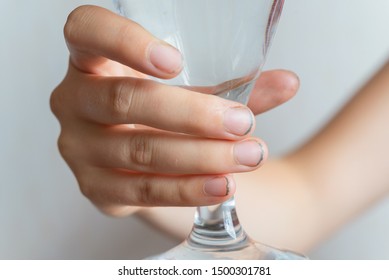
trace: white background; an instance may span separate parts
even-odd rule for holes
[[[83,4],[96,4],[111,8],[110,0],[102,1],[2,0],[0,4],[0,243],[0,259],[102,259],[141,258],[168,248],[178,242],[155,232],[136,218],[114,219],[103,216],[81,195],[73,176],[57,152],[56,142],[59,127],[49,108],[48,102],[51,91],[63,78],[67,65],[67,51],[62,34],[63,25],[69,12],[77,6]],[[286,105],[258,118],[257,131],[268,143],[273,154],[281,154],[298,145],[321,127],[353,93],[386,59],[389,52],[389,0],[311,0],[288,0],[285,5],[285,9],[277,35],[272,47],[266,68],[291,68],[300,75],[302,86],[297,97]],[[312,259],[389,259],[389,200],[384,198],[383,202],[346,226],[309,255]]]

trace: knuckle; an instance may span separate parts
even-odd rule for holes
[[[139,166],[142,166],[147,168],[153,165],[154,161],[153,140],[146,136],[142,134],[138,134],[133,136],[130,142],[130,146],[129,150],[130,158],[131,162]]]
[[[188,179],[184,178],[175,178],[174,180],[168,179],[161,179],[160,177],[156,177],[144,176],[141,182],[140,187],[136,196],[137,202],[139,205],[143,205],[164,206],[168,205],[172,206],[195,205],[193,194],[188,190],[192,189],[188,185]]]
[[[137,181],[137,187],[127,194],[125,198],[124,204],[131,206],[195,206],[199,204],[199,195],[193,195],[197,192],[192,190],[198,187],[198,180],[193,180],[186,178],[181,178],[177,177],[173,179],[171,178],[162,178],[157,176],[141,175]]]
[[[84,164],[83,160],[81,160],[75,155],[79,155],[78,149],[74,148],[78,145],[72,141],[73,137],[68,137],[61,134],[57,142],[58,148],[61,155],[72,171],[74,175],[77,180],[78,185],[81,192],[84,196],[91,200],[94,200],[94,187],[91,179],[94,178],[92,171],[87,169]]]
[[[146,180],[148,179],[142,181],[142,183],[138,193],[138,201],[140,204],[141,205],[156,205],[157,202],[158,204],[158,198],[157,200],[158,195],[156,195],[155,191],[155,187],[152,181],[153,180]]]
[[[94,187],[91,183],[90,179],[87,178],[90,176],[82,175],[80,176],[78,176],[77,181],[78,179],[79,188],[81,193],[86,197],[92,201],[94,200]]]
[[[74,168],[79,165],[75,160],[79,158],[77,155],[77,151],[75,151],[79,149],[76,149],[77,145],[72,137],[63,136],[66,134],[62,132],[58,138],[57,143],[59,153],[71,169],[75,172]]]
[[[67,136],[66,138],[62,132],[58,138],[57,143],[58,149],[62,157],[67,161],[67,163],[70,158],[71,150],[72,150],[70,142]]]
[[[113,81],[109,88],[110,93],[108,97],[108,113],[111,118],[117,122],[126,123],[140,123],[144,122],[145,116],[145,109],[150,108],[158,109],[160,104],[151,98],[150,97],[153,92],[157,91],[157,85],[151,81],[134,78],[121,78]]]
[[[59,88],[59,86],[56,88],[55,88],[51,94],[49,102],[50,102],[50,108],[53,114],[58,118],[60,114],[61,110],[61,108],[60,104],[62,103],[61,100],[61,96]]]
[[[133,94],[128,90],[129,87],[127,82],[123,81],[119,81],[119,82],[114,83],[113,90],[112,88],[111,93],[109,96],[109,107],[111,112],[110,114],[113,119],[118,119],[123,122],[125,121],[127,114],[131,107]]]
[[[135,121],[134,118],[137,115],[134,113],[139,105],[139,96],[142,96],[142,87],[140,82],[136,79],[131,79],[131,81],[127,80],[119,80],[113,84],[113,88],[109,97],[109,106],[111,110],[110,114],[112,118],[124,123]]]
[[[58,149],[60,154],[65,161],[74,172],[74,169],[82,165],[84,161],[85,155],[85,145],[82,144],[77,137],[74,137],[74,134],[70,134],[66,129],[62,130],[58,138],[57,143]],[[77,178],[78,174],[75,174]]]

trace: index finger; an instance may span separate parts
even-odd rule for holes
[[[79,70],[90,73],[99,74],[109,73],[113,61],[126,65],[140,72],[162,78],[172,78],[180,72],[182,67],[182,58],[179,51],[161,40],[157,39],[138,24],[101,7],[87,5],[76,8],[69,16],[64,28],[64,34],[71,56],[71,61]]]

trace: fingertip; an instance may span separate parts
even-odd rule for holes
[[[181,72],[182,68],[182,55],[177,49],[170,45],[166,43],[158,41],[154,41],[149,44],[147,51],[147,56],[150,63],[154,69],[161,78],[171,78],[177,75]]]
[[[158,39],[139,24],[127,18],[121,16],[107,9],[101,7],[90,5],[86,5],[77,8],[70,14],[64,28],[65,39],[69,49],[72,62],[79,70],[90,73],[102,73],[112,75],[113,71],[111,61],[118,62],[144,74],[164,79],[174,78],[182,69],[182,58],[180,53],[177,49],[163,41]]]
[[[273,70],[262,73],[255,85],[254,89],[248,104],[249,108],[256,114],[262,113],[282,104],[289,100],[295,96],[300,86],[300,80],[296,73],[288,70]]]
[[[287,70],[279,70],[284,72],[284,76],[285,76],[283,81],[285,90],[289,91],[290,97],[293,97],[297,92],[300,86],[300,79],[298,75],[295,72]]]
[[[223,115],[223,125],[225,130],[235,138],[238,137],[246,136],[254,130],[255,124],[255,118],[253,114],[249,108],[242,106],[237,107],[228,107],[225,111]]]
[[[203,187],[203,191],[206,196],[215,197],[226,197],[232,195],[235,191],[235,182],[232,177],[233,176],[225,175],[227,176],[222,176],[211,178],[204,183]]]
[[[260,163],[259,166],[261,166],[267,161],[269,154],[269,149],[267,143],[263,141],[260,141],[258,142],[262,150],[262,158]]]

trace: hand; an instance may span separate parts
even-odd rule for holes
[[[249,103],[251,110],[240,104],[214,96],[193,92],[180,88],[160,84],[144,78],[147,74],[169,80],[181,71],[181,57],[177,50],[154,37],[139,25],[102,8],[91,6],[81,6],[70,14],[64,29],[65,38],[70,52],[69,70],[65,78],[53,92],[51,98],[51,108],[62,126],[58,142],[60,152],[76,176],[82,193],[105,213],[117,216],[127,215],[144,206],[188,206],[216,204],[226,200],[232,196],[235,190],[235,184],[231,173],[251,171],[259,167],[267,157],[266,145],[259,139],[249,136],[254,127],[253,113],[261,113],[284,102],[294,95],[298,87],[298,80],[294,74],[287,71],[273,71],[263,73],[257,83],[252,98]]]

